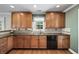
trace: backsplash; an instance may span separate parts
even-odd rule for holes
[[[37,33],[41,32],[48,33],[62,33],[62,29],[45,29],[45,31],[36,31],[30,30],[26,29],[28,30],[15,30],[14,33]]]
[[[62,33],[69,34],[70,34],[70,30],[72,29],[69,28],[64,28],[63,30],[62,28]]]
[[[62,33],[62,29],[45,29],[45,32],[48,33]]]
[[[20,33],[18,34],[22,33],[26,34],[27,32],[27,34],[32,33],[41,33],[39,32],[46,33],[59,33],[70,34],[70,28],[66,28],[62,29],[46,29],[43,31],[34,31],[31,29],[30,29],[22,30],[24,29],[11,31],[0,32],[0,35],[9,34],[12,32],[12,34],[16,34]]]

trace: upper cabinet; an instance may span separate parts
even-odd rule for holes
[[[23,29],[27,28],[31,28],[32,26],[32,13],[28,12],[13,12],[12,15],[12,28],[25,28]]]
[[[47,12],[45,17],[46,23],[46,28],[64,28],[65,26],[65,15],[64,17],[65,14],[64,13],[54,12]]]
[[[12,28],[18,28],[16,27],[20,28],[20,14],[18,13],[12,13]]]

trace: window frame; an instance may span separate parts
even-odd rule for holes
[[[45,23],[44,19],[45,21],[45,16],[43,15],[35,15],[33,16],[33,20],[32,27],[33,31],[45,31]],[[43,25],[43,28],[42,29],[38,29],[36,28],[37,26],[36,22],[37,23],[38,22],[44,22],[40,25]],[[43,20],[39,21],[34,20],[35,17],[38,18],[43,18]],[[39,20],[40,19],[38,19],[38,20]]]

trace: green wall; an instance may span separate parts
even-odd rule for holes
[[[70,41],[70,48],[76,52],[78,53],[78,11],[79,5],[77,5],[77,6],[73,8],[67,12],[66,11],[65,18],[66,23],[64,24],[66,24],[66,28],[70,28],[71,37],[69,38],[71,38]]]

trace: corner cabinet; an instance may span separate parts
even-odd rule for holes
[[[12,12],[12,28],[14,29],[18,28],[22,28],[26,29],[27,28],[31,28],[32,26],[32,13],[28,12]]]
[[[46,27],[47,28],[64,28],[65,26],[65,14],[64,13],[54,12],[47,12],[45,17]]]
[[[68,35],[58,35],[57,39],[57,43],[58,49],[68,49],[70,46],[70,36]]]
[[[7,48],[8,40],[5,36],[5,38],[1,38],[0,41],[0,54],[4,54],[9,50]]]

